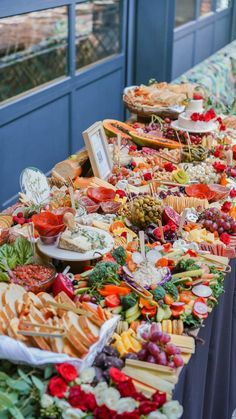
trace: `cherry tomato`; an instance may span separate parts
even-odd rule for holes
[[[118,306],[120,304],[120,300],[118,296],[114,294],[115,295],[110,295],[106,297],[105,298],[105,302],[107,307],[113,308]]]

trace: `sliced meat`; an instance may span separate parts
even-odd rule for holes
[[[121,204],[119,202],[111,201],[101,202],[101,207],[102,211],[106,214],[112,214],[116,213],[119,208]]]

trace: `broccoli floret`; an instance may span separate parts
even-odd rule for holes
[[[120,296],[120,299],[123,309],[126,310],[134,306],[136,303],[138,299],[137,295],[133,292],[129,294],[124,296]]]
[[[119,285],[120,282],[118,272],[119,267],[117,263],[111,262],[99,262],[88,276],[88,285],[91,287],[95,287],[99,288],[105,283],[113,283]]]
[[[169,293],[174,299],[175,300],[179,299],[178,298],[178,290],[176,286],[170,281],[168,282],[166,282],[163,286],[167,293]]]
[[[173,271],[175,273],[200,269],[200,266],[196,264],[194,259],[183,259],[178,262]]]
[[[117,247],[112,253],[113,258],[114,258],[118,264],[123,266],[126,262],[126,253],[125,249],[121,246]]]
[[[161,286],[157,286],[152,292],[154,300],[157,301],[162,300],[166,294],[166,290]]]

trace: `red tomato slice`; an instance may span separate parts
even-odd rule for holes
[[[114,294],[115,295],[112,295],[105,297],[105,302],[107,307],[114,308],[120,305],[120,300],[118,296]]]

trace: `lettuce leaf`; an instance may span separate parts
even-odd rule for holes
[[[21,236],[17,238],[14,244],[14,248],[17,259],[17,265],[21,265],[30,263],[32,260],[33,255],[31,243],[25,238]]]
[[[5,259],[10,269],[14,269],[17,264],[17,256],[15,250],[13,246],[8,244],[4,244],[4,245],[0,247],[0,268],[4,271],[6,271],[6,269],[3,263],[2,264],[2,259]]]

